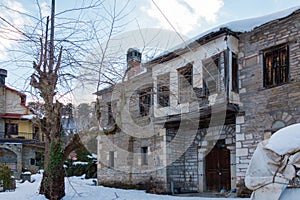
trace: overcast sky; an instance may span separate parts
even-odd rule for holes
[[[193,37],[218,25],[232,21],[260,16],[288,8],[300,5],[299,0],[152,0],[129,0],[127,7],[129,12],[125,20],[127,25],[122,28],[122,32],[126,32],[143,28],[151,28],[166,29],[172,31],[176,30],[179,33],[189,38]],[[14,41],[4,39],[0,37],[0,62],[9,71],[8,84],[11,86],[21,90],[24,88],[17,79],[23,79],[26,75],[27,70],[19,71],[2,60],[8,60],[10,55],[6,50],[13,47]],[[37,15],[37,8],[34,0],[1,0],[6,5],[20,11],[30,14]],[[3,8],[0,8],[0,16],[6,19],[11,23],[16,25],[22,28],[22,24],[31,23],[17,14],[9,12]],[[70,9],[81,4],[84,0],[57,0],[56,5],[57,12],[67,9]],[[50,6],[50,0],[41,0],[41,7],[44,15],[49,14]],[[7,26],[1,19],[0,21],[0,31]],[[116,0],[120,4],[124,4],[126,0]],[[16,34],[16,38],[21,37]],[[112,0],[107,1],[114,2]]]

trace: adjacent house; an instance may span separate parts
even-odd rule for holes
[[[290,124],[300,123],[300,87],[300,54],[299,50],[300,22],[300,8],[294,8],[259,18],[229,23],[198,36],[184,48],[180,47],[157,57],[149,62],[141,64],[141,53],[136,49],[130,48],[127,53],[127,75],[125,81],[109,88],[97,92],[97,97],[101,104],[101,134],[98,138],[98,182],[103,185],[145,188],[154,184],[163,191],[169,193],[177,192],[214,191],[227,190],[237,188],[237,183],[243,180],[249,162],[258,142],[268,137],[277,130]]]
[[[9,166],[14,172],[16,177],[19,178],[23,168],[35,172],[43,166],[43,162],[44,146],[42,142],[43,136],[38,126],[34,122],[34,115],[26,105],[26,95],[5,85],[5,79],[7,75],[7,71],[3,69],[0,69],[0,140],[0,163]]]

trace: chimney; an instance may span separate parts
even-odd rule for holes
[[[7,70],[3,69],[0,68],[0,87],[5,86],[5,80],[7,76]]]
[[[129,79],[137,74],[141,72],[141,65],[140,67],[141,61],[141,55],[142,55],[138,49],[136,48],[129,48],[127,52],[127,61],[128,79]]]

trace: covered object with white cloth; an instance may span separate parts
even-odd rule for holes
[[[300,177],[300,124],[294,124],[281,129],[273,134],[269,140],[265,140],[259,143],[248,166],[245,178],[245,186],[254,191],[251,196],[251,200],[262,200],[266,199],[271,200],[296,199],[300,198]]]

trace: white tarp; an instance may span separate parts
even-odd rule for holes
[[[295,124],[282,129],[278,131],[268,140],[259,143],[250,162],[246,173],[245,182],[246,186],[253,191],[251,198],[253,200],[260,200],[269,199],[276,200],[280,199],[280,196],[291,179],[292,180],[296,175],[296,168],[300,168],[300,124]]]

